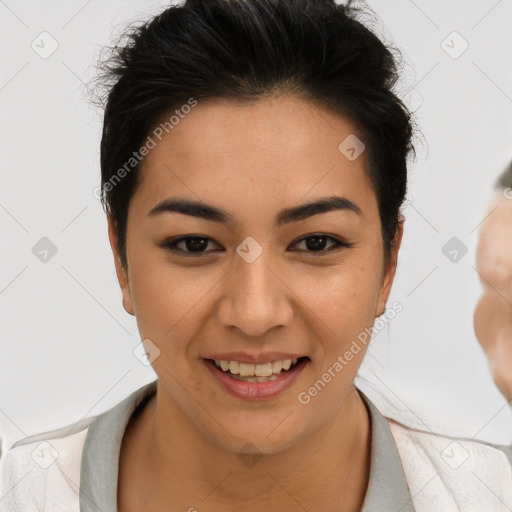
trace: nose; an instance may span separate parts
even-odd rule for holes
[[[247,336],[260,337],[271,329],[289,325],[294,316],[294,304],[296,299],[286,280],[283,272],[272,259],[269,251],[263,251],[259,257],[250,263],[236,255],[231,269],[226,276],[224,282],[224,289],[218,311],[218,318],[222,327],[237,328]]]

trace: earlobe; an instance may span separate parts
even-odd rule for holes
[[[122,263],[118,248],[118,243],[117,234],[111,216],[108,214],[108,233],[110,244],[113,254],[117,278],[121,289],[123,306],[127,313],[135,316],[127,270]]]

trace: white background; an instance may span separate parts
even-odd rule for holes
[[[132,352],[140,341],[135,320],[123,310],[108,239],[105,215],[92,191],[100,184],[99,151],[101,114],[87,103],[83,84],[92,78],[99,48],[110,43],[125,21],[143,20],[157,13],[167,2],[124,0],[21,1],[1,0],[0,5],[0,120],[0,181],[0,428],[4,449],[25,436],[62,427],[107,410],[156,376],[151,368],[143,366]],[[361,382],[361,388],[386,411],[398,407],[401,419],[421,428],[505,444],[512,441],[511,417],[504,399],[495,388],[485,358],[474,334],[472,316],[481,289],[474,267],[478,225],[482,222],[494,181],[512,157],[512,1],[375,0],[368,4],[375,9],[378,34],[401,49],[405,59],[401,96],[416,113],[424,139],[417,142],[418,160],[411,164],[406,226],[397,275],[389,305],[398,300],[405,309],[374,339],[370,352],[373,368],[366,361],[359,373],[370,382]],[[58,42],[58,50],[43,60],[30,45],[45,30]],[[31,248],[44,236],[57,246],[58,253],[45,264],[35,257]],[[442,248],[454,236],[468,247],[468,253],[455,264],[442,253]],[[452,33],[456,30],[470,45],[460,57],[453,59],[441,46],[444,40],[457,51],[461,43]]]

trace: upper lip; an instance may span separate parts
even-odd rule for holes
[[[204,357],[204,359],[222,360],[229,361],[235,361],[248,364],[261,364],[269,362],[284,360],[291,360],[298,359],[302,357],[307,357],[303,354],[297,353],[272,352],[268,352],[257,354],[252,354],[245,352],[231,352],[227,353],[217,353]]]

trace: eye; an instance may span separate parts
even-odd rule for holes
[[[162,247],[173,252],[186,256],[191,256],[205,254],[204,250],[208,245],[209,241],[213,242],[210,238],[201,236],[187,236],[167,241],[162,244]],[[179,247],[178,248],[179,244],[184,244],[185,250]]]
[[[160,245],[165,249],[177,253],[186,257],[190,257],[199,256],[210,253],[215,251],[204,251],[213,240],[208,237],[200,236],[187,236],[169,240]],[[321,233],[309,235],[294,243],[292,246],[305,242],[308,250],[298,252],[320,253],[324,254],[329,253],[342,247],[349,248],[354,245]],[[328,250],[325,250],[326,243],[329,239],[333,243]],[[183,248],[178,247],[183,243]]]
[[[324,234],[318,233],[320,234],[313,234],[303,238],[294,244],[295,245],[301,243],[306,242],[306,247],[311,250],[305,252],[320,253],[329,253],[342,247],[349,248],[354,245],[346,242]],[[333,244],[329,250],[325,250],[326,242],[328,240],[332,240]]]

